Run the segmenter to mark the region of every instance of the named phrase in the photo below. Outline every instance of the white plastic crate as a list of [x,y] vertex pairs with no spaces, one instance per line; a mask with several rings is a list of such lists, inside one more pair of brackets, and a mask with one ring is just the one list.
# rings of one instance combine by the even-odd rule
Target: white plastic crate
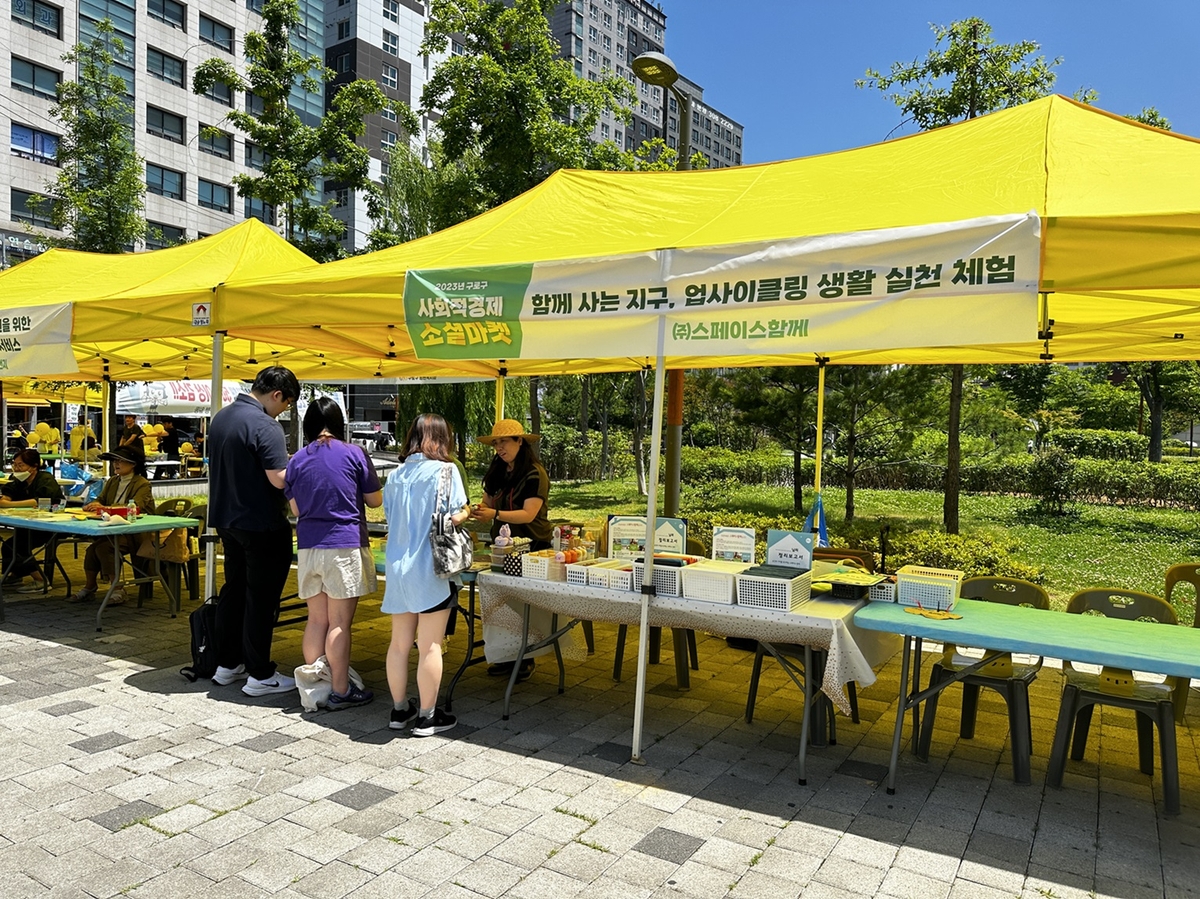
[[898,603],[903,606],[918,607],[940,611],[947,611],[953,609],[959,597],[963,575],[961,571],[906,565],[897,570],[896,598]]
[[631,571],[627,569],[629,565],[628,561],[603,558],[587,569],[588,586],[622,590],[631,590]]
[[869,601],[896,602],[896,584],[889,580],[870,586],[867,597]]
[[797,577],[788,580],[741,574],[736,575],[737,604],[744,606],[772,609],[782,611],[794,611],[811,598],[811,571],[798,572]]
[[728,604],[736,603],[736,575],[750,567],[749,563],[736,562],[721,560],[702,560],[682,569],[682,594],[685,599]]
[[[657,595],[668,596],[682,596],[682,585],[681,573],[684,568],[658,564],[654,564],[652,579]],[[644,580],[645,563],[634,561],[632,573],[632,588],[639,590]]]
[[589,559],[566,564],[566,583],[578,586],[587,586],[589,583],[589,568],[593,567],[602,562],[609,561],[606,559]]
[[531,553],[526,553],[522,559],[522,576],[526,578],[544,580],[548,579],[549,567],[552,557],[546,556],[538,556]]

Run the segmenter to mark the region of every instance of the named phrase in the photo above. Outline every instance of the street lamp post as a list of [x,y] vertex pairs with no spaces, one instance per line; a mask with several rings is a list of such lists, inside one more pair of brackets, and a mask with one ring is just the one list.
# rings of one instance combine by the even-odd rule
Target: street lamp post
[[[679,514],[684,379],[684,371],[676,369],[667,372],[667,407],[666,424],[664,514],[670,518]],[[669,58],[662,53],[646,52],[633,59],[632,66],[634,73],[645,83],[663,88],[675,96],[680,106],[680,122],[676,169],[682,171],[690,169],[690,137],[692,113],[692,101],[690,95],[675,86],[680,74]]]

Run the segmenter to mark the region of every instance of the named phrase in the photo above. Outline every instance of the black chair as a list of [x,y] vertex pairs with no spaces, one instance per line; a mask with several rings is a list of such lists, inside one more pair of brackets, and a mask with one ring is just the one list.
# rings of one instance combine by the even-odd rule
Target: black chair
[[[1073,760],[1083,759],[1094,706],[1104,704],[1132,710],[1136,713],[1139,766],[1142,773],[1152,776],[1154,771],[1153,735],[1155,725],[1159,727],[1164,803],[1167,814],[1179,813],[1179,779],[1175,724],[1174,692],[1172,679],[1162,683],[1135,681],[1130,670],[1104,666],[1099,674],[1078,670],[1067,660],[1063,665],[1066,678],[1047,774],[1047,782],[1052,786],[1062,786],[1069,743]],[[1089,614],[1121,619],[1176,625],[1177,617],[1172,605],[1157,596],[1118,588],[1094,588],[1078,591],[1068,603],[1067,614]]]
[[[1005,699],[1008,711],[1014,782],[1021,784],[1031,783],[1030,760],[1032,752],[1032,733],[1028,693],[1029,686],[1036,677],[1044,661],[1040,657],[1031,664],[1014,664],[1011,653],[1003,653],[977,672],[961,678],[963,689],[960,729],[961,739],[973,739],[980,691],[984,687],[997,691]],[[974,577],[963,582],[961,592],[963,598],[1049,610],[1049,595],[1040,585],[1019,579],[1000,577]],[[945,644],[943,658],[932,666],[929,682],[930,688],[952,679],[962,670],[976,663],[978,659],[960,655],[955,644]],[[916,754],[927,761],[941,691],[932,694],[927,701]]]

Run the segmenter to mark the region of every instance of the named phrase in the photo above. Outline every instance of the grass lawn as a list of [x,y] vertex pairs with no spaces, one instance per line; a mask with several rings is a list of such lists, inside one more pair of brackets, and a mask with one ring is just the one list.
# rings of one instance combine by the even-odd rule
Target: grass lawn
[[[1092,586],[1117,586],[1162,595],[1166,568],[1175,563],[1200,559],[1200,536],[1195,512],[1157,508],[1080,505],[1074,515],[1058,518],[1031,513],[1032,500],[1018,497],[963,494],[960,503],[960,532],[1006,537],[1018,543],[1017,558],[1039,567],[1056,606],[1062,606],[1074,590]],[[584,522],[601,519],[607,514],[645,514],[645,500],[637,495],[633,480],[606,482],[568,482],[551,485],[550,516]],[[941,528],[943,495],[937,492],[861,490],[856,492],[856,515],[859,530],[869,521],[876,531],[885,524],[905,523],[908,528]],[[792,512],[791,488],[745,487],[723,496],[716,505],[726,509],[740,509],[771,515]],[[828,527],[833,536],[843,532],[845,493],[839,489],[827,489],[824,496]],[[1183,585],[1184,601],[1180,602],[1180,587],[1175,592],[1181,622],[1191,623],[1195,604],[1190,588]],[[689,495],[685,485],[682,505],[686,516]]]

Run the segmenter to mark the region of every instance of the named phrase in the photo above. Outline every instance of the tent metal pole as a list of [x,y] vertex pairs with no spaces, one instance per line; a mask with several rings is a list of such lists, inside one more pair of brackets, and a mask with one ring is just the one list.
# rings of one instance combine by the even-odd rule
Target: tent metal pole
[[814,486],[816,494],[820,495],[822,488],[823,436],[824,422],[825,376],[828,359],[819,356],[817,361],[818,367],[818,377],[815,449],[815,469]]
[[495,421],[499,421],[505,417],[505,386],[507,370],[502,359],[495,384]]
[[647,493],[647,521],[638,642],[637,673],[631,762],[644,765],[641,752],[648,659],[649,629],[648,622],[649,600],[654,593],[653,580],[653,559],[655,542],[657,497],[660,463],[660,449],[663,429],[664,371],[665,317],[659,318],[658,350],[655,369],[650,472]]
[[[210,384],[210,416],[214,415],[220,410],[223,396],[223,345],[226,332],[218,331],[213,334],[212,357],[212,368]],[[216,571],[215,529],[210,526],[206,529],[205,554],[205,575],[204,602],[215,596]],[[205,455],[209,451],[205,440]]]

